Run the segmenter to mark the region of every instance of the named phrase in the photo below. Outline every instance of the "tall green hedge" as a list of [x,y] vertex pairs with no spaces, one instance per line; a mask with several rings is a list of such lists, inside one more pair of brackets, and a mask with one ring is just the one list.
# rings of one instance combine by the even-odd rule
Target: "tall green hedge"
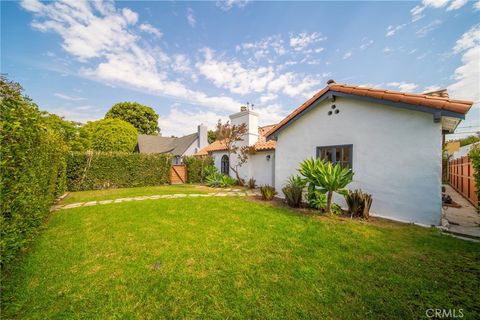
[[0,264],[5,265],[15,257],[17,253],[32,237],[36,229],[48,214],[51,206],[55,198],[63,193],[65,186],[65,173],[66,167],[65,158],[67,147],[61,135],[48,128],[42,120],[38,107],[27,98],[22,95],[22,88],[17,84],[10,82],[3,76],[0,81],[1,86],[0,101],[0,125],[1,141],[0,148],[1,170],[0,192],[1,198],[1,213]]
[[468,155],[470,159],[471,160],[474,171],[474,178],[476,186],[477,194],[477,211],[479,211],[480,213],[480,143],[473,145]]
[[209,156],[204,156],[200,157],[194,156],[183,156],[182,158],[183,162],[186,166],[187,172],[187,183],[199,183],[203,182],[204,175],[203,172],[204,168],[210,165],[213,165],[213,158]]
[[67,158],[67,187],[69,191],[89,190],[115,188],[135,187],[159,185],[170,182],[170,176],[171,156],[163,154],[149,154],[114,152],[71,152]]

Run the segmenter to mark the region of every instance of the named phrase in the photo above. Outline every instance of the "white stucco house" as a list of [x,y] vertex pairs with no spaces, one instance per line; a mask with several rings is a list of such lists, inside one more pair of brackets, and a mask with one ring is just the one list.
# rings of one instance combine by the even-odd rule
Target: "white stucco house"
[[[444,134],[453,132],[474,102],[449,99],[443,91],[441,96],[437,92],[421,94],[415,94],[338,84],[331,80],[325,87],[264,134],[266,143],[272,147],[266,152],[254,155],[243,173],[244,177],[254,177],[258,182],[274,185],[282,198],[281,189],[290,175],[297,174],[299,163],[310,157],[319,157],[328,161],[348,165],[355,173],[353,181],[347,188],[352,189],[360,188],[374,196],[370,214],[399,221],[427,225],[439,225],[441,218],[441,177],[442,149]],[[245,143],[259,143],[255,132],[259,115],[247,110],[231,116],[231,121],[247,121],[252,129]],[[215,163],[218,168],[222,167],[221,159],[224,155],[219,149],[208,152],[215,157]],[[338,197],[334,201],[345,207],[344,198]],[[266,161],[266,155],[270,155],[270,160]]]
[[[242,106],[240,112],[230,115],[230,120],[232,125],[238,125],[246,123],[248,132],[242,141],[238,145],[239,147],[248,146],[253,147],[254,153],[249,155],[248,161],[239,168],[239,176],[247,182],[251,177],[256,180],[257,185],[274,185],[275,141],[266,141],[265,133],[274,127],[274,125],[259,127],[258,122],[259,114],[245,106]],[[196,155],[204,155],[209,154],[213,157],[215,165],[220,172],[235,177],[235,173],[228,167],[230,163],[235,164],[237,156],[228,154],[222,141],[216,141],[201,150]]]
[[138,135],[137,142],[135,149],[136,152],[149,154],[154,153],[166,153],[174,156],[173,161],[177,164],[181,162],[181,156],[190,156],[195,154],[200,150],[208,145],[208,130],[206,126],[202,124],[197,126],[197,132],[180,137],[166,137],[159,135],[146,135],[142,134]]

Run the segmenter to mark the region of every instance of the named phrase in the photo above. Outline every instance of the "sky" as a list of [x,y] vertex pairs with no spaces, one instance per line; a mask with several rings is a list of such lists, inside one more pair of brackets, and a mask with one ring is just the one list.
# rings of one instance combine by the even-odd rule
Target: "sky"
[[477,102],[456,131],[462,133],[450,137],[460,137],[480,130],[480,1],[453,0],[393,1],[338,1],[296,2],[232,0],[222,1],[72,1],[42,2],[35,0],[1,1],[1,72],[22,85],[26,93],[44,110],[81,122],[101,119],[114,103],[124,101],[135,101],[152,107],[160,116],[159,125],[164,136],[194,133],[198,124],[202,123],[213,129],[218,119],[227,120],[229,114],[239,111],[240,106],[249,102],[260,115],[260,125],[276,123],[325,86],[329,79],[342,83],[418,93],[447,88],[451,98]]

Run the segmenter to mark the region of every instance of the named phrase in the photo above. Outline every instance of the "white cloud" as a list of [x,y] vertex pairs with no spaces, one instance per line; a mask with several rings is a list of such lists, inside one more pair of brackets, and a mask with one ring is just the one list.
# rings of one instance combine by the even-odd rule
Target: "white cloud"
[[447,10],[448,11],[456,10],[464,6],[468,1],[469,0],[453,0],[448,7]]
[[384,47],[384,49],[382,51],[385,53],[389,53],[394,51],[393,48],[386,46],[388,47]]
[[[138,20],[138,14],[127,8],[118,11],[112,4],[82,1],[68,2],[52,2],[40,6],[31,1],[22,2],[23,8],[36,13],[32,26],[43,32],[52,31],[58,33],[63,39],[62,48],[81,62],[87,63],[78,71],[80,75],[107,85],[117,85],[179,100],[217,110],[236,110],[240,103],[229,97],[221,96],[209,96],[205,93],[187,88],[183,83],[168,79],[171,67],[167,62],[171,59],[158,48],[143,48],[139,45],[141,39],[130,26],[136,24]],[[100,14],[93,12],[92,3]]]
[[364,50],[366,49],[374,43],[374,41],[373,40],[369,40],[369,41],[364,42],[360,45],[359,49],[360,47],[360,50]]
[[403,82],[391,82],[387,83],[387,86],[395,88],[403,92],[413,92],[417,87],[418,89],[418,85],[414,83],[409,83],[405,82],[401,81]]
[[197,125],[202,124],[206,125],[210,130],[214,130],[215,126],[219,119],[223,121],[227,120],[227,117],[212,111],[196,110],[193,111],[184,109],[179,109],[179,104],[174,104],[170,109],[168,115],[160,115],[159,120],[159,125],[163,136],[181,136],[193,133],[197,131]]
[[247,5],[251,0],[224,0],[222,1],[218,1],[216,2],[216,6],[225,11],[228,11],[234,7],[238,7],[241,8]]
[[189,8],[187,10],[187,16],[186,16],[188,24],[193,28],[196,24],[196,20],[194,14],[193,9]]
[[474,26],[469,30],[465,33],[463,34],[461,38],[457,40],[455,45],[452,51],[456,54],[479,45],[480,33],[480,24],[475,26]]
[[159,38],[163,35],[161,31],[151,25],[152,24],[147,23],[143,23],[139,25],[139,29],[144,32],[152,34],[157,37]]
[[327,39],[327,37],[322,36],[322,34],[318,32],[309,33],[303,32],[296,35],[290,34],[290,38],[289,42],[290,46],[294,48],[294,50],[299,51],[301,51],[313,44]]
[[342,58],[342,59],[346,60],[344,59],[349,59],[352,55],[352,53],[353,52],[349,51],[345,53]]
[[260,98],[260,103],[263,104],[267,102],[272,101],[278,98],[278,95],[276,94],[271,93],[263,95]]
[[73,101],[79,101],[84,100],[84,98],[71,96],[65,94],[59,93],[54,93],[54,96],[64,100]]
[[437,91],[442,89],[442,87],[437,85],[430,85],[432,86],[428,86],[423,89],[424,94],[425,93]]
[[455,0],[451,1],[447,0],[423,0],[421,4],[416,6],[410,11],[412,15],[412,22],[417,21],[424,17],[423,13],[425,9],[430,8],[436,8],[436,9],[445,7],[448,3],[449,5],[446,10],[449,11],[456,10],[464,6],[467,2],[467,0]]
[[265,58],[271,58],[274,56],[282,56],[287,53],[287,51],[284,46],[284,42],[280,35],[276,35],[272,36],[266,37],[258,41],[254,42],[243,43],[236,46],[236,51],[242,51],[244,55],[251,54],[258,60]]
[[462,65],[455,70],[453,78],[456,81],[448,87],[451,96],[457,99],[465,99],[474,101],[478,103],[480,100],[480,68],[479,64],[480,58],[480,24],[473,27],[465,33],[462,36],[456,43],[453,49],[454,53],[463,53],[461,61],[462,61]]
[[191,64],[190,60],[186,55],[182,54],[176,54],[174,57],[174,62],[172,68],[176,71],[183,73],[188,73],[192,72],[192,70],[190,64]]
[[403,24],[395,26],[392,25],[388,26],[387,30],[386,31],[386,36],[389,37],[394,35],[400,30],[406,26],[408,24]]
[[475,2],[473,6],[474,10],[475,11],[476,11],[480,10],[480,0],[476,1],[478,2]]
[[436,29],[441,25],[442,21],[441,21],[437,19],[426,25],[418,30],[416,33],[419,37],[423,37],[425,36],[432,31]]

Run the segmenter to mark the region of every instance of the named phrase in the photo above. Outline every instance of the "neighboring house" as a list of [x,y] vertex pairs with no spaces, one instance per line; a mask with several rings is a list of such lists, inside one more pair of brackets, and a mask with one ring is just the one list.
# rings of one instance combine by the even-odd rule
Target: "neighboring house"
[[[268,130],[272,129],[274,125],[258,127],[258,114],[242,105],[240,112],[230,115],[231,125],[239,125],[243,123],[247,125],[248,132],[243,141],[238,144],[239,147],[247,146],[251,146],[255,153],[248,155],[248,161],[239,168],[239,176],[247,182],[251,178],[255,178],[257,185],[273,185],[275,154],[275,141],[266,141],[265,134]],[[222,141],[217,141],[200,150],[196,155],[205,155],[209,154],[213,157],[215,166],[223,173],[235,177],[235,173],[230,168],[230,162],[234,167],[236,160],[236,155],[229,155]]]
[[[426,225],[439,225],[441,217],[441,171],[443,134],[452,133],[474,103],[467,101],[451,100],[444,94],[412,94],[379,89],[337,84],[331,80],[328,85],[290,114],[266,134],[267,141],[276,141],[274,171],[274,185],[279,192],[289,176],[296,174],[300,162],[310,157],[317,157],[351,167],[355,173],[353,181],[347,188],[354,189],[359,188],[373,195],[372,214],[404,222],[410,222]],[[335,201],[345,207],[344,199],[336,196]]]
[[181,163],[181,157],[185,155],[188,156],[193,155],[203,148],[208,145],[208,131],[207,127],[199,124],[197,132],[181,137],[167,137],[148,135],[139,135],[137,145],[135,151],[141,153],[167,153],[175,156],[174,161],[177,164]]

